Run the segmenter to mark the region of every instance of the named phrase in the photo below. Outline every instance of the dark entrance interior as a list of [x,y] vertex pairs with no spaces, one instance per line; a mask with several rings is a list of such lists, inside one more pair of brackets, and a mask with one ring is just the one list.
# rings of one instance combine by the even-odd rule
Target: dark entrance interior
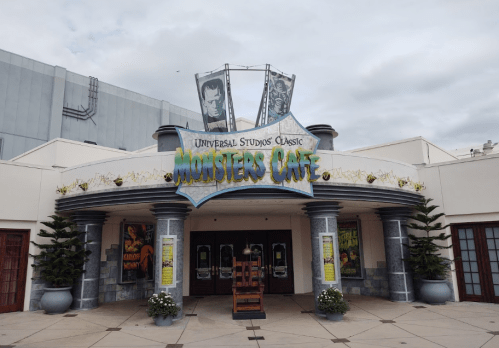
[[499,222],[493,223],[477,223],[456,225],[452,226],[452,236],[454,253],[458,283],[459,295],[461,301],[469,301],[499,303]]
[[29,238],[29,231],[11,230],[0,230],[0,313],[19,311],[23,310],[26,276],[28,256]]
[[[253,231],[191,232],[190,253],[190,295],[213,295],[232,294],[232,259],[234,255],[240,261],[249,260],[256,260],[259,255],[262,260],[262,266],[264,270],[263,280],[265,285],[265,293],[279,294],[294,293],[294,282],[292,256],[291,231],[287,230],[278,230],[276,231]],[[241,253],[245,247],[247,242],[253,252],[249,257]]]

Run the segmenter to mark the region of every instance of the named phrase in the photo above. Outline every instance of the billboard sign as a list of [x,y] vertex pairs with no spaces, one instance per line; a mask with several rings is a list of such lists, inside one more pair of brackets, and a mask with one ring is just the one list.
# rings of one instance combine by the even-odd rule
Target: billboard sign
[[228,132],[227,121],[226,105],[225,80],[225,71],[219,71],[196,79],[199,97],[205,129],[206,132]]
[[290,111],[290,106],[293,88],[294,86],[294,80],[288,77],[283,75],[276,72],[270,71],[269,78],[269,85],[268,108],[268,124],[282,117]]
[[179,186],[177,193],[188,198],[196,207],[211,198],[222,193],[250,188],[274,188],[298,192],[313,197],[312,182],[316,181],[320,176],[317,172],[320,158],[315,154],[319,139],[299,124],[290,112],[278,121],[258,128],[237,132],[225,133],[209,133],[177,128],[182,148],[177,148],[173,178],[174,183]]

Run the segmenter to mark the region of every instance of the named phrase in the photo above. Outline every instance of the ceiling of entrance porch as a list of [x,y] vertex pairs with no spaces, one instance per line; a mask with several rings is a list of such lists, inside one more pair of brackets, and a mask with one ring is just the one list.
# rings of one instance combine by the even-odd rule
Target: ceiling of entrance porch
[[[248,215],[266,216],[281,215],[305,215],[304,208],[305,204],[314,200],[306,199],[296,199],[292,200],[280,199],[266,199],[252,200],[234,199],[232,200],[215,200],[207,202],[199,208],[189,206],[192,210],[189,214],[190,217],[204,216],[210,216],[215,217],[219,216]],[[154,205],[147,203],[142,203],[138,204],[132,204],[101,207],[98,210],[108,212],[110,216],[153,218],[151,210]],[[340,215],[347,214],[351,214],[374,213],[377,208],[398,206],[394,204],[359,201],[338,201],[341,208]],[[89,210],[97,210],[96,207]]]

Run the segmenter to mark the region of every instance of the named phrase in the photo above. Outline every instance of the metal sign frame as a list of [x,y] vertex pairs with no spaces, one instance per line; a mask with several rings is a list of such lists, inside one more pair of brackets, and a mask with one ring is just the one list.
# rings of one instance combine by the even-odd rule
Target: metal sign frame
[[[255,128],[268,124],[268,101],[269,85],[271,66],[270,64],[265,64],[265,69],[257,69],[248,67],[244,68],[230,68],[230,64],[226,63],[223,70],[225,72],[228,119],[228,129],[232,132],[236,132],[237,130],[231,87],[230,76],[230,71],[260,71],[265,72],[264,87],[255,124]],[[293,74],[291,78],[291,89],[288,108],[287,106],[286,114],[290,112],[290,107],[294,88],[295,78],[297,77]],[[201,96],[198,80],[199,80],[199,74],[195,74],[196,84],[199,96]],[[203,117],[205,131],[208,131],[208,127],[206,122]],[[200,104],[201,110],[203,110],[201,99]],[[210,74],[218,71],[214,71],[206,72]],[[286,75],[285,73],[281,72],[279,74]]]

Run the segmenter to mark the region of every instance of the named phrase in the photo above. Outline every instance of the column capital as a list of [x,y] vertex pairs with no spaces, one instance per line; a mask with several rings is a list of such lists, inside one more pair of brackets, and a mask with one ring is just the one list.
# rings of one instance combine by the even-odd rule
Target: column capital
[[107,216],[106,217],[106,212],[100,211],[76,211],[72,216],[72,220],[78,225],[94,224],[99,225],[103,225],[106,220]]
[[324,201],[318,201],[312,202],[306,204],[306,205],[303,209],[310,218],[317,217],[334,217],[338,216],[339,212],[342,207],[339,206],[338,202]]
[[155,204],[151,210],[157,219],[169,219],[173,218],[185,220],[188,214],[191,211],[186,204],[168,203],[161,203],[159,204]]
[[377,213],[380,217],[382,221],[389,220],[400,220],[405,221],[412,215],[413,209],[409,207],[389,207],[385,208],[378,208]]

